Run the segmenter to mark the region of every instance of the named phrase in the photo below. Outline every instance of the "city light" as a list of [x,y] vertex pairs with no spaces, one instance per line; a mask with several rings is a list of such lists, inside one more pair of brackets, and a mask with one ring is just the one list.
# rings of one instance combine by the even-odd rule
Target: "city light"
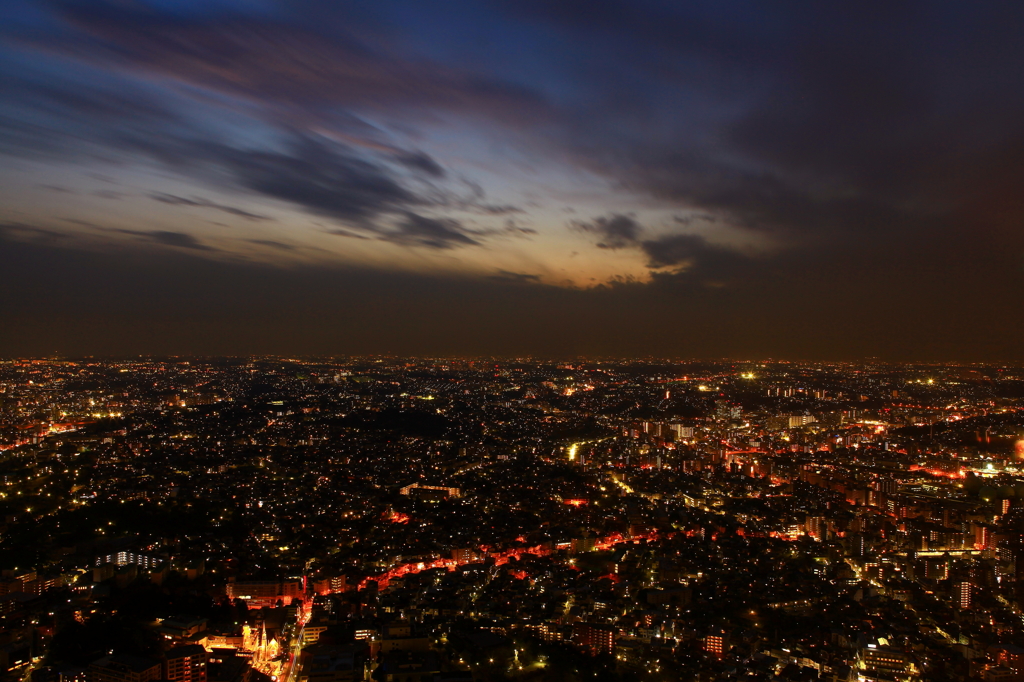
[[[541,656],[571,647],[573,671],[609,660],[622,675],[680,675],[676,654],[712,669],[752,669],[756,661],[742,639],[754,631],[772,654],[771,670],[838,661],[867,675],[888,672],[919,680],[920,657],[946,655],[973,613],[983,629],[1015,613],[1019,595],[1011,530],[1022,520],[1021,407],[1009,402],[993,413],[990,387],[929,399],[923,380],[910,408],[901,394],[921,371],[913,366],[872,370],[816,364],[760,364],[757,387],[726,364],[683,365],[671,375],[702,373],[716,391],[677,391],[678,413],[662,388],[629,365],[580,363],[577,369],[518,361],[534,379],[504,376],[500,360],[481,371],[448,360],[266,360],[92,361],[87,375],[78,364],[0,366],[1,409],[0,500],[12,500],[0,546],[10,556],[33,556],[32,569],[6,568],[4,583],[12,614],[46,623],[43,637],[13,640],[45,649],[58,625],[51,602],[69,603],[69,619],[82,627],[125,612],[124,599],[139,599],[137,627],[165,644],[146,665],[257,671],[280,682],[301,682],[316,666],[333,665],[363,679],[383,666],[497,670],[513,677],[564,664]],[[839,646],[815,626],[826,615],[853,632],[865,622],[850,597],[878,613],[916,623],[896,640],[875,633],[870,641]],[[169,585],[212,596],[208,606],[183,598],[170,617],[146,600]],[[987,670],[1014,665],[1013,649],[996,649],[972,659]],[[187,397],[205,409],[166,413],[174,395]],[[272,400],[250,399],[268,381],[278,386]],[[88,376],[76,392],[51,389]],[[120,421],[88,422],[100,414],[124,414]],[[98,676],[110,663],[99,657],[89,667]],[[505,400],[502,392],[511,387],[529,398]],[[361,380],[339,389],[339,375]],[[73,429],[50,429],[56,416]],[[573,381],[593,390],[564,391]],[[51,533],[67,527],[79,540]]]

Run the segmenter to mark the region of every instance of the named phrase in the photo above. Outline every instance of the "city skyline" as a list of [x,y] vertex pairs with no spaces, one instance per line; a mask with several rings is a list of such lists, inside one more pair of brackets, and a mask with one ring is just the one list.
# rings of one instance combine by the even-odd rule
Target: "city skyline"
[[1020,362],[1019,300],[1024,294],[1024,203],[1024,99],[1018,94],[1024,51],[1017,38],[1024,10],[1012,5],[859,4],[855,9],[804,5],[496,2],[473,4],[271,2],[98,2],[13,0],[0,9],[0,311],[13,331],[0,337],[0,356],[171,354],[339,354],[730,357],[835,360]]

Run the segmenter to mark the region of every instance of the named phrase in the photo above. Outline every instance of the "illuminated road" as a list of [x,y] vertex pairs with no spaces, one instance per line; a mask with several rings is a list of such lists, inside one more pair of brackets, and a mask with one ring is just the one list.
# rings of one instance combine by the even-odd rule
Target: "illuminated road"
[[635,492],[630,486],[623,481],[617,478],[613,475],[610,475],[610,480],[627,494],[634,494]]
[[304,638],[304,630],[311,614],[311,606],[308,604],[304,604],[303,609],[298,615],[298,620],[300,627],[290,653],[288,661],[282,671],[282,674],[277,682],[290,682],[296,670],[299,660],[299,656]]
[[[385,588],[391,580],[405,575],[412,574],[431,569],[442,568],[452,571],[459,566],[471,563],[480,563],[480,560],[468,561],[459,561],[452,559],[439,558],[429,562],[417,562],[401,564],[378,576],[365,578],[359,585],[358,589],[364,589],[371,580],[376,581],[381,589]],[[498,566],[508,563],[513,558],[518,559],[527,553],[538,556],[547,556],[553,551],[538,544],[532,547],[511,549],[500,552],[491,552],[483,548],[483,558],[493,558]],[[616,532],[595,541],[594,551],[604,551],[621,543],[642,540],[658,540],[659,534],[655,531],[645,534],[627,537]]]
[[304,624],[300,629],[291,651],[289,655],[289,659],[284,668],[279,682],[290,682],[294,672],[296,672],[304,634]]

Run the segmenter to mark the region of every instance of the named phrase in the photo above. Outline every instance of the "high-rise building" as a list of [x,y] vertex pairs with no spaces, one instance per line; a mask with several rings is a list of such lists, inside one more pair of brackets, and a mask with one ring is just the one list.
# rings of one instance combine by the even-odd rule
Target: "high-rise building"
[[153,568],[162,563],[163,559],[153,556],[137,553],[130,551],[122,551],[115,553],[96,557],[95,565],[100,566],[104,564],[113,564],[117,566],[134,565],[144,568]]
[[955,603],[962,609],[968,609],[971,607],[973,586],[971,582],[967,581],[961,581],[954,584],[953,598]]
[[805,523],[806,533],[817,540],[823,539],[825,535],[827,527],[827,521],[825,517],[821,516],[812,516],[808,515]]
[[165,670],[165,679],[169,682],[207,682],[207,663],[208,655],[204,647],[194,644],[176,647],[171,649],[166,653]]
[[87,682],[148,682],[161,679],[162,674],[162,667],[160,663],[151,659],[129,655],[111,655],[99,659],[89,664],[86,673]]
[[674,433],[676,440],[689,439],[694,437],[694,427],[690,427],[679,424],[673,424],[669,426]]
[[252,581],[228,583],[227,588],[227,596],[232,599],[241,599],[247,602],[250,608],[258,608],[262,606],[273,606],[279,601],[286,605],[290,604],[293,600],[302,598],[303,594],[302,580],[286,580],[284,581]]
[[613,653],[614,648],[616,629],[610,625],[580,622],[573,625],[572,639],[575,644],[595,655],[601,653]]
[[720,659],[728,650],[728,637],[723,633],[719,632],[709,634],[704,637],[702,644],[702,648],[708,653]]
[[742,407],[725,400],[715,400],[715,418],[721,420],[735,420],[742,418]]

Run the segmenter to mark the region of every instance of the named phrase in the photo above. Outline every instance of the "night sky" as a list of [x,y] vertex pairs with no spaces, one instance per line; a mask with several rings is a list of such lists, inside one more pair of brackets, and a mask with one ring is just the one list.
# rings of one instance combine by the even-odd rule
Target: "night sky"
[[0,8],[0,355],[241,354],[493,354],[1000,361],[1024,358],[1024,2],[683,2],[511,0],[507,2],[158,0],[60,2],[5,0]]

